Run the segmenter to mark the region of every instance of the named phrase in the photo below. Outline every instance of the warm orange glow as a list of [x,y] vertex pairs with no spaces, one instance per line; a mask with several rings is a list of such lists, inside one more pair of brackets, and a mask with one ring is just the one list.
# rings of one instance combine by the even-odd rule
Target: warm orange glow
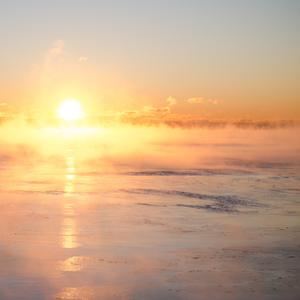
[[75,121],[83,118],[85,116],[84,115],[80,102],[74,99],[65,99],[60,105],[57,112],[59,118],[60,118],[65,121]]

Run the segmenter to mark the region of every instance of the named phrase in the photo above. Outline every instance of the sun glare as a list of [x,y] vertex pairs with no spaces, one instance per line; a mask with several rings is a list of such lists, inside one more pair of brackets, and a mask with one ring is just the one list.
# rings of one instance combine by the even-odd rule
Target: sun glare
[[57,113],[59,118],[65,121],[75,121],[83,118],[85,116],[84,115],[80,102],[74,99],[66,99],[59,105]]

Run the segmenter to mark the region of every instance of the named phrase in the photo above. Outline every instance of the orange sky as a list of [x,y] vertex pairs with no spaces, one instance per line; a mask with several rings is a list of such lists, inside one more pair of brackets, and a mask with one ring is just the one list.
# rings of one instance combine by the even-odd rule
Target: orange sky
[[146,1],[127,0],[119,4],[101,4],[97,1],[90,1],[89,5],[76,1],[70,5],[53,1],[41,4],[36,0],[31,0],[24,3],[13,1],[0,1],[0,37],[2,41],[0,69],[0,112],[2,116],[17,113],[42,118],[52,118],[60,102],[66,98],[74,98],[80,100],[90,118],[100,115],[118,115],[128,111],[144,115],[150,113],[182,115],[196,115],[200,118],[211,119],[300,119],[300,47],[299,16],[300,6],[297,1],[267,1],[239,2],[231,0],[213,4],[209,1],[174,1],[153,2],[150,7]]

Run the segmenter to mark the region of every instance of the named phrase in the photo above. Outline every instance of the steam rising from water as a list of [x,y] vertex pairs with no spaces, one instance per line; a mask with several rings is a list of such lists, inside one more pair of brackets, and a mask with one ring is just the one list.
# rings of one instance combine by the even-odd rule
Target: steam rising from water
[[150,175],[144,172],[162,172],[156,175],[174,175],[178,172],[183,175],[196,175],[206,167],[224,169],[227,173],[229,168],[239,168],[241,173],[250,169],[257,168],[287,167],[291,164],[299,164],[300,159],[299,155],[300,146],[297,138],[300,132],[298,128],[265,130],[226,128],[228,129],[174,129],[166,127],[143,127],[129,126],[100,128],[102,127],[62,128],[37,128],[15,124],[12,126],[1,126],[0,131],[1,135],[0,144],[0,164],[27,165],[37,166],[42,163],[63,167],[70,150],[74,158],[81,167],[80,172],[88,172],[125,171],[140,172],[135,175]]

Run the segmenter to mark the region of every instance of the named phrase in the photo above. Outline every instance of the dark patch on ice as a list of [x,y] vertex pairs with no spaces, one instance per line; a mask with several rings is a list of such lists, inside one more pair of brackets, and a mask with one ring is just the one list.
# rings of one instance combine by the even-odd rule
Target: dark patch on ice
[[122,190],[129,193],[143,194],[164,195],[172,195],[179,196],[196,199],[210,200],[223,201],[229,202],[233,204],[246,204],[245,200],[240,199],[235,196],[231,195],[221,195],[203,194],[190,192],[174,190],[168,190],[148,189],[130,189],[126,190]]
[[294,192],[300,192],[300,188],[284,188],[285,191]]
[[266,169],[272,169],[276,168],[283,169],[287,169],[296,165],[299,165],[300,161],[272,161],[252,160],[248,160],[231,158],[227,158],[224,162],[228,165],[235,166],[251,168]]
[[251,175],[255,173],[249,171],[237,169],[191,169],[189,170],[153,170],[139,171],[135,171],[124,173],[122,174],[124,175],[135,176],[201,176],[222,175]]
[[232,213],[234,212],[238,212],[238,210],[230,206],[222,205],[218,204],[220,203],[214,203],[216,204],[208,205],[192,205],[182,204],[178,204],[175,206],[182,207],[198,209],[204,209],[219,212],[228,212]]
[[209,201],[213,202],[209,204],[196,205],[187,203],[183,204],[178,204],[175,206],[187,207],[199,209],[204,209],[212,211],[225,212],[238,212],[238,207],[258,207],[262,206],[262,205],[254,201],[247,200],[239,198],[233,195],[220,195],[204,194],[196,193],[174,190],[168,190],[146,189],[130,189],[126,190],[121,190],[128,193],[140,194],[147,195],[147,194],[152,195],[175,196],[179,196],[185,198]]
[[289,194],[294,194],[298,195],[300,193],[300,189],[294,188],[272,188],[269,190],[276,193]]
[[63,190],[26,190],[13,190],[9,192],[15,193],[34,194],[39,194],[56,195],[63,195],[67,194],[72,195],[70,194],[79,195],[91,195],[96,194],[96,192],[88,191],[82,192],[84,191],[68,192],[67,192]]
[[292,176],[282,175],[280,176],[270,176],[269,179],[276,180],[289,179],[294,177]]
[[65,192],[61,190],[43,190],[45,191],[39,190],[15,190],[11,192],[17,193],[34,194],[43,194],[56,195],[60,195],[65,194]]
[[142,203],[140,202],[135,204],[145,206],[162,207],[166,207],[166,205],[155,204],[149,203]]

